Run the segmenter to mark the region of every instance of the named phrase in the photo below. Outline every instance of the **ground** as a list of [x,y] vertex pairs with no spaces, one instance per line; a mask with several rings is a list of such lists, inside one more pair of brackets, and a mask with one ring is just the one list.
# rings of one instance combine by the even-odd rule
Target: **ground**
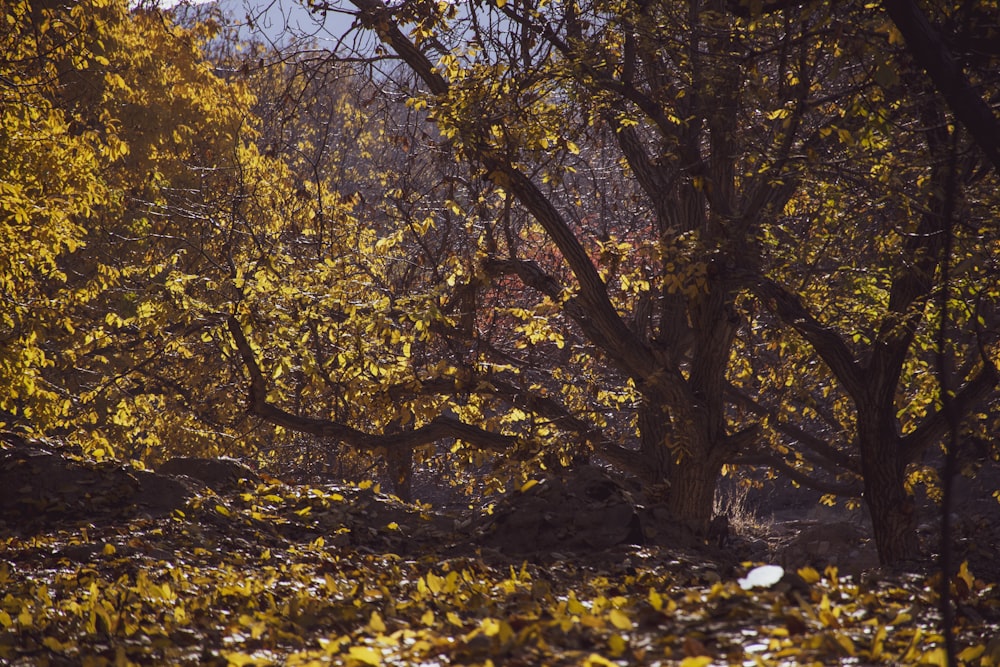
[[[106,665],[151,664],[206,665],[495,665],[942,664],[944,652],[937,622],[938,577],[931,561],[902,570],[826,565],[823,560],[867,549],[863,534],[821,530],[767,536],[715,535],[710,541],[661,530],[654,539],[644,538],[656,508],[623,509],[638,504],[621,485],[588,468],[567,481],[547,479],[514,491],[486,511],[457,513],[400,502],[370,484],[295,486],[254,475],[234,462],[212,465],[191,461],[179,463],[169,475],[140,474],[120,466],[67,461],[51,452],[6,450],[0,461],[0,501],[5,505],[0,540],[0,663],[15,665]],[[972,564],[963,567],[950,581],[958,602],[956,625],[960,655],[967,665],[1000,663],[1000,598],[995,580],[981,575]],[[778,582],[756,581],[755,567],[769,562],[786,565]],[[805,517],[816,528],[838,523]]]

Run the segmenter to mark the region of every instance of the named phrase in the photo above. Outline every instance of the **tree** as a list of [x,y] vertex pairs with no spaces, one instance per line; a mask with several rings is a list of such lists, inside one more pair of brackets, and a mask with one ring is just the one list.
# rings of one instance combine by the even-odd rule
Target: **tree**
[[[968,130],[995,170],[1000,171],[1000,130],[995,114],[973,87],[962,65],[953,53],[956,49],[968,56],[974,54],[987,59],[997,56],[996,48],[990,39],[995,28],[989,20],[989,12],[997,10],[994,3],[969,3],[961,7],[950,8],[950,21],[963,23],[953,33],[950,45],[912,0],[886,0],[883,5],[896,27],[902,34],[914,59],[927,73],[948,104],[953,114]],[[968,40],[964,45],[956,43],[962,38]]]
[[[172,25],[156,10],[134,9],[124,1],[18,6],[10,11],[4,94],[8,97],[5,158],[11,185],[5,231],[17,236],[10,259],[11,288],[22,296],[23,308],[11,310],[10,364],[12,397],[3,408],[17,417],[18,428],[40,435],[60,436],[91,455],[154,461],[170,449],[225,453],[236,436],[249,430],[245,411],[237,401],[225,400],[228,363],[213,340],[232,311],[235,266],[251,273],[269,260],[264,232],[295,223],[308,211],[285,205],[296,200],[293,180],[282,164],[256,151],[252,99],[243,83],[222,80],[201,53],[201,45],[214,34],[210,23],[181,28]],[[49,416],[28,401],[46,399]]]
[[[445,391],[452,412],[480,425],[473,439],[488,447],[508,445],[516,435],[529,450],[568,438],[668,489],[666,501],[676,517],[698,531],[707,527],[719,471],[754,439],[754,423],[734,422],[726,392],[733,343],[741,325],[736,286],[724,268],[759,263],[759,236],[776,222],[816,150],[837,146],[830,106],[858,92],[856,82],[824,77],[843,64],[833,55],[854,37],[829,27],[827,10],[817,7],[744,19],[719,6],[696,3],[636,4],[594,3],[584,7],[521,3],[482,4],[465,13],[450,5],[410,4],[395,6],[364,0],[354,3],[357,24],[376,33],[416,78],[410,104],[431,114],[440,135],[439,146],[466,167],[477,207],[454,206],[467,220],[462,247],[476,249],[465,261],[447,263],[434,292],[438,310],[418,340],[436,340],[438,351],[461,345],[475,353],[444,372],[420,370],[408,396]],[[257,397],[265,392],[264,377],[245,353]],[[322,420],[299,424],[331,434],[343,425]],[[604,204],[611,213],[602,220],[593,203],[614,196],[625,201]],[[413,442],[420,428],[378,442]],[[350,432],[341,437],[363,443],[361,434]],[[286,410],[270,417],[292,422]],[[428,413],[424,425],[442,422]],[[494,316],[481,306],[495,303]]]
[[[948,125],[944,107],[921,86],[903,86],[894,69],[907,67],[885,46],[875,49],[878,59],[866,105],[854,109],[855,125],[842,127],[851,167],[839,167],[835,179],[821,174],[804,196],[790,202],[789,219],[801,218],[802,253],[784,268],[771,265],[772,277],[751,279],[746,286],[774,313],[807,342],[808,352],[822,359],[833,378],[805,370],[795,385],[809,400],[786,412],[780,429],[799,443],[797,447],[839,474],[862,480],[881,560],[890,563],[918,556],[913,483],[928,474],[915,466],[928,448],[940,442],[947,431],[948,415],[933,374],[937,324],[942,317],[955,321],[955,331],[984,326],[994,307],[995,289],[989,274],[988,244],[996,234],[994,184],[959,132]],[[974,335],[951,335],[942,354],[949,356],[950,407],[957,419],[971,414],[995,389],[997,378],[991,354]],[[831,380],[854,407],[837,415],[827,409],[824,428],[808,427],[808,414],[818,418],[817,403],[831,394]],[[935,303],[942,289],[955,290],[945,313]],[[953,220],[961,221],[951,253],[944,253]]]
[[0,175],[0,243],[5,248],[0,265],[0,417],[4,430],[34,435],[65,425],[72,401],[47,374],[58,361],[58,352],[48,345],[53,333],[72,334],[78,325],[68,311],[91,300],[95,293],[68,286],[63,261],[86,244],[86,222],[115,198],[102,172],[128,151],[108,121],[81,131],[75,116],[52,101],[59,88],[62,62],[80,68],[98,64],[102,57],[85,48],[79,32],[87,19],[84,6],[60,11],[23,3],[4,5],[2,17],[8,27],[0,36]]
[[[920,379],[933,365],[933,324],[940,313],[934,314],[931,301],[940,288],[941,249],[947,192],[944,181],[948,178],[948,136],[941,119],[930,127],[936,136],[927,138],[931,161],[923,211],[909,213],[891,201],[874,204],[886,226],[874,264],[852,262],[816,275],[823,286],[814,287],[809,277],[792,289],[768,279],[757,279],[750,289],[789,326],[799,333],[820,357],[853,404],[849,419],[835,436],[846,436],[850,445],[846,469],[860,473],[881,559],[888,563],[917,557],[915,506],[907,470],[929,446],[942,440],[946,425],[937,388]],[[979,347],[967,340],[951,340],[959,389],[953,398],[957,414],[966,414],[983,401],[998,381],[991,361],[982,364]],[[838,309],[824,309],[818,306],[832,297],[828,286],[842,273],[860,272],[872,282],[867,290],[856,282],[849,291],[835,292]],[[842,451],[833,442],[824,441],[821,447],[812,447],[822,453]],[[977,311],[960,304],[958,316],[965,321]],[[965,294],[983,294],[983,284],[972,282]],[[856,247],[840,259],[858,260]],[[963,280],[980,281],[985,275],[966,275]],[[908,261],[892,261],[884,253],[891,253]],[[803,299],[815,290],[830,295],[823,299],[814,294]],[[826,250],[837,257],[834,244]],[[802,438],[805,448],[814,443]],[[855,221],[845,228],[859,228]],[[837,463],[837,455],[826,457]]]
[[[618,382],[633,391],[619,393],[639,437],[638,447],[594,436],[606,423],[577,429],[604,456],[671,486],[667,501],[676,516],[695,527],[705,527],[717,475],[753,439],[755,418],[738,426],[725,391],[734,371],[731,349],[739,330],[738,293],[751,292],[808,341],[852,399],[858,463],[883,560],[890,562],[914,555],[915,541],[906,485],[905,465],[940,434],[941,417],[929,418],[908,440],[913,450],[902,456],[887,444],[897,437],[898,382],[910,356],[923,306],[934,289],[949,159],[949,135],[930,129],[925,136],[929,159],[925,214],[909,216],[912,228],[892,250],[916,255],[916,263],[900,266],[886,255],[888,246],[856,261],[873,261],[869,279],[889,296],[873,323],[873,357],[854,358],[852,348],[772,280],[743,279],[778,259],[766,242],[783,229],[785,208],[799,195],[808,170],[872,150],[872,140],[885,141],[890,116],[876,95],[893,81],[892,64],[859,26],[878,25],[879,16],[869,10],[773,7],[737,11],[723,4],[578,6],[554,8],[526,3],[483,4],[466,13],[416,4],[394,7],[367,0],[354,3],[360,24],[375,31],[420,80],[414,104],[429,110],[452,153],[529,215],[549,255],[527,259],[516,243],[484,243],[479,272],[491,288],[512,277],[544,297],[548,323],[562,320],[601,364],[599,388]],[[566,181],[564,156],[600,136],[608,128],[649,223],[639,237],[647,243],[595,235],[560,192]],[[992,385],[989,368],[981,365],[959,398],[966,408],[976,404]],[[939,113],[913,94],[911,110],[931,122]],[[844,215],[831,235],[863,229],[857,218]],[[821,187],[838,192],[843,173],[827,170]],[[640,249],[650,254],[635,262],[622,269],[622,256]],[[833,17],[859,25],[857,32],[831,28]],[[811,443],[830,455],[834,450],[814,436]],[[854,467],[851,457],[831,456]],[[577,167],[592,154],[584,150]]]
[[[700,533],[708,528],[718,476],[733,463],[771,464],[802,481],[815,466],[830,471],[826,491],[863,487],[884,562],[911,557],[916,549],[910,494],[918,458],[945,432],[940,390],[928,378],[935,317],[976,330],[947,340],[956,393],[950,404],[966,414],[992,392],[996,380],[989,337],[996,291],[988,272],[996,216],[995,183],[933,95],[901,83],[897,35],[876,8],[776,2],[752,7],[723,2],[547,4],[525,0],[458,5],[352,0],[357,27],[380,37],[382,51],[352,54],[279,54],[279,62],[261,71],[221,51],[211,64],[201,51],[216,29],[209,23],[178,27],[157,10],[97,0],[93,4],[11,10],[3,93],[26,104],[4,109],[5,225],[14,251],[3,269],[10,300],[2,371],[9,380],[4,419],[23,430],[67,436],[93,454],[153,460],[171,451],[250,452],[262,462],[306,462],[299,434],[389,458],[404,494],[412,458],[434,446],[477,467],[496,454],[520,477],[594,455],[634,473],[679,522]],[[963,220],[948,254],[940,239],[954,219]],[[59,166],[24,148],[33,142],[51,148]],[[943,309],[933,300],[944,282],[955,298]]]

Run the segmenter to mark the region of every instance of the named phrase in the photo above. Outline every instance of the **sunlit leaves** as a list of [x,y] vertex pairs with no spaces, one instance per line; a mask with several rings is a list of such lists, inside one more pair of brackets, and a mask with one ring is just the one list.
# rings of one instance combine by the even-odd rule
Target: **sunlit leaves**
[[73,332],[72,307],[93,297],[92,293],[67,289],[64,257],[85,245],[86,222],[115,199],[102,172],[127,152],[127,147],[117,137],[112,123],[88,129],[73,128],[76,119],[54,99],[57,91],[56,62],[79,53],[81,67],[89,58],[78,33],[77,15],[58,21],[52,12],[42,11],[33,31],[31,6],[24,3],[7,7],[4,17],[8,27],[0,38],[0,75],[5,83],[0,90],[0,243],[5,248],[0,264],[0,294],[5,295],[0,324],[4,333],[0,351],[0,409],[16,418],[19,428],[40,431],[59,423],[68,413],[67,401],[43,378],[45,369],[55,366],[57,351],[41,347],[49,331]]
[[[742,590],[736,576],[753,571],[748,563],[729,578],[704,563],[679,560],[667,551],[636,549],[629,553],[629,568],[564,557],[540,565],[468,554],[448,557],[420,551],[403,558],[390,552],[372,552],[389,533],[371,534],[352,545],[334,539],[333,526],[364,526],[372,513],[392,512],[420,544],[439,547],[442,539],[401,505],[381,507],[359,489],[311,489],[266,485],[193,503],[185,517],[38,536],[30,539],[4,538],[3,547],[11,562],[0,567],[4,596],[0,602],[0,659],[16,659],[22,652],[87,661],[108,648],[134,662],[167,661],[180,664],[210,660],[226,664],[391,664],[436,661],[449,664],[497,664],[501,658],[554,664],[652,664],[664,660],[690,665],[750,660],[816,662],[846,659],[907,663],[936,660],[942,639],[927,626],[927,611],[937,601],[924,576],[902,576],[860,584],[834,570],[800,569],[803,584],[778,583],[771,589]],[[965,564],[955,578],[968,609],[987,614],[994,604],[993,585],[979,581]],[[960,649],[966,657],[985,654],[984,625],[963,625]],[[328,540],[311,539],[318,517],[325,517]],[[229,505],[230,516],[220,518],[210,504]],[[305,518],[292,510],[312,507]],[[334,495],[349,496],[352,502],[335,501]]]

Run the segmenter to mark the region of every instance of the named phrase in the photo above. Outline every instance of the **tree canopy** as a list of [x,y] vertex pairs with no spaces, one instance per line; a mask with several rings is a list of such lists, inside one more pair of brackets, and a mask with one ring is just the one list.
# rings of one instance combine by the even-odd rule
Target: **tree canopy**
[[[683,544],[709,545],[724,535],[723,489],[812,488],[824,504],[863,509],[881,565],[902,565],[940,549],[923,534],[955,472],[982,479],[995,461],[1000,221],[995,3],[658,1],[477,0],[468,2],[306,1],[311,12],[351,19],[335,48],[301,38],[286,45],[234,42],[220,15],[177,12],[127,0],[46,1],[3,3],[0,67],[0,434],[11,453],[31,443],[69,457],[142,471],[177,456],[238,457],[276,483],[374,478],[408,502],[423,496],[493,510],[502,497],[597,466],[631,489],[639,541],[674,533]],[[595,603],[594,627],[623,630],[639,604],[631,587],[623,601]],[[942,579],[982,594],[967,564]],[[522,639],[513,626],[479,624],[486,638]],[[367,608],[369,627],[385,635],[391,610]],[[837,587],[837,572],[802,574],[807,583]],[[9,629],[24,610],[8,600],[0,625]],[[647,599],[657,614],[666,601]]]

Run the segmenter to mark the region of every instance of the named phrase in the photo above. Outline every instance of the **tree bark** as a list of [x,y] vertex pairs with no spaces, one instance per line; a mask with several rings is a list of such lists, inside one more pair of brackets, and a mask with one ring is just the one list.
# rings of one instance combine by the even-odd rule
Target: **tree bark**
[[873,531],[880,562],[886,564],[916,559],[919,555],[919,545],[916,532],[915,505],[913,496],[905,491],[905,462],[902,455],[902,449],[891,420],[880,418],[878,411],[868,415],[867,411],[859,413],[858,434],[858,444],[861,455],[864,480],[864,497],[873,525]]
[[391,479],[394,493],[402,500],[406,502],[413,502],[413,496],[412,484],[413,478],[413,448],[395,448],[386,451],[386,460],[388,472]]
[[695,534],[702,535],[707,533],[714,511],[715,493],[723,462],[727,459],[722,453],[732,450],[728,442],[710,442],[709,429],[703,424],[689,422],[673,423],[669,412],[654,401],[648,400],[639,411],[641,473],[649,484],[649,493],[657,500],[664,493],[667,509],[672,519]]
[[713,515],[715,494],[718,480],[721,472],[721,463],[714,457],[681,456],[671,467],[669,493],[667,499],[667,508],[671,516],[694,533],[698,535],[706,535]]

